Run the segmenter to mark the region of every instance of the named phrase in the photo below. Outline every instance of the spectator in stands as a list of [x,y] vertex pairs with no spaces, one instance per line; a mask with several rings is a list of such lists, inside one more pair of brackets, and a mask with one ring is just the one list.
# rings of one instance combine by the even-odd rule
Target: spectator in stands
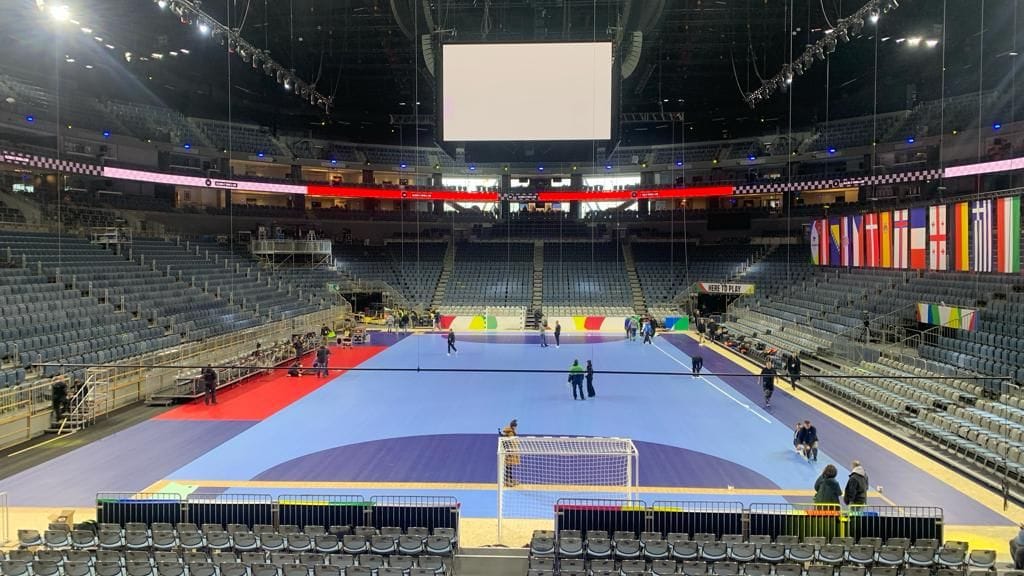
[[798,455],[803,456],[804,452],[803,443],[803,422],[798,421],[795,426],[794,432],[793,443],[794,449]]
[[699,376],[703,365],[703,359],[700,354],[696,354],[691,357],[692,376]]
[[52,408],[56,422],[59,421],[64,412],[67,408],[68,403],[67,390],[67,384],[64,377],[58,377],[52,386],[51,390]]
[[586,398],[583,388],[583,384],[585,376],[584,369],[578,364],[578,359],[574,359],[573,363],[569,370],[568,381],[571,387],[574,400],[577,399],[577,389],[579,393],[578,400],[585,400]]
[[813,501],[817,504],[833,504],[838,506],[842,495],[840,487],[836,480],[837,470],[834,465],[828,464],[814,484],[815,493]]
[[450,356],[453,351],[457,354],[457,348],[455,347],[455,343],[456,339],[455,334],[452,328],[449,329],[447,336],[447,355]]
[[851,465],[851,472],[848,479],[843,496],[844,503],[848,505],[866,505],[869,488],[869,479],[860,462],[855,459]]
[[328,364],[328,359],[330,352],[325,344],[322,344],[317,351],[316,358],[319,368],[317,374],[322,377],[326,377],[329,375]]
[[[513,475],[513,470],[520,462],[520,458],[518,454],[512,453],[506,456],[505,467],[505,483],[508,487],[516,485]],[[505,428],[500,431],[500,435],[504,437],[517,437],[517,420],[513,419]],[[514,443],[510,443],[509,447],[513,453],[519,441],[515,441]]]
[[296,358],[302,357],[303,347],[301,337],[294,335],[292,339],[292,343],[295,353]]
[[696,320],[696,328],[698,333],[699,339],[699,345],[702,345],[704,342],[706,330],[707,328],[703,319],[698,316]]
[[765,406],[770,408],[770,400],[774,391],[774,381],[777,373],[771,360],[769,359],[765,361],[765,365],[760,374],[761,382],[765,400]]
[[818,442],[819,440],[816,428],[809,420],[804,420],[802,443],[804,447],[804,456],[810,462],[817,462],[818,450]]
[[594,372],[591,360],[588,360],[586,364],[585,374],[586,374],[587,391],[588,397],[592,398],[597,394],[593,386],[593,382]]
[[864,329],[864,334],[865,344],[870,344],[870,313],[866,310],[862,310],[862,321]]
[[1021,524],[1019,533],[1015,538],[1009,541],[1010,550],[1012,559],[1013,559],[1014,569],[1019,570],[1024,569],[1024,524]]
[[538,325],[538,329],[540,338],[540,347],[548,347],[546,333],[547,327],[542,320]]
[[553,332],[556,345],[556,349],[560,347],[560,340],[561,328],[560,321],[556,320]]
[[218,375],[211,365],[207,365],[202,372],[202,379],[204,383],[205,392],[204,395],[204,404],[206,405],[217,404],[216,397],[216,392],[218,380]]
[[795,353],[789,355],[785,366],[793,389],[796,390],[800,376],[801,368],[801,362],[797,354]]

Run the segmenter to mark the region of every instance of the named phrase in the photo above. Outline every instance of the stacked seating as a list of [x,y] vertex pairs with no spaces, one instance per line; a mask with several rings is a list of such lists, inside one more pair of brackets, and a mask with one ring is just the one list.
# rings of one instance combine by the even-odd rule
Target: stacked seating
[[533,243],[474,243],[464,242],[456,244],[454,271],[445,290],[444,305],[508,306],[529,306],[532,295]]
[[211,143],[219,149],[231,149],[238,152],[253,154],[263,153],[268,156],[281,156],[283,152],[274,140],[267,128],[260,126],[242,123],[230,123],[207,119],[193,119]]
[[[171,276],[187,284],[202,288],[210,294],[219,294],[219,298],[237,306],[251,314],[275,320],[292,317],[316,311],[320,304],[301,300],[280,287],[268,276],[257,273],[254,262],[231,253],[228,249],[210,245],[187,247],[163,240],[135,239],[132,246],[133,257],[140,260],[143,255],[147,263],[155,261],[158,270],[169,271]],[[258,320],[249,320],[248,325],[258,324]]]
[[116,120],[138,139],[178,144],[190,143],[196,145],[206,142],[202,136],[191,124],[185,116],[167,107],[109,100],[100,103],[107,116]]
[[756,247],[749,245],[686,245],[682,243],[657,242],[632,242],[632,248],[637,273],[648,307],[662,307],[671,304],[678,295],[688,289],[687,282],[718,281],[728,279],[741,271],[743,266],[753,255]]
[[50,576],[211,576],[442,576],[452,573],[453,557],[458,545],[456,531],[449,528],[388,527],[356,526],[286,526],[231,524],[227,525],[153,522],[152,524],[129,522],[122,526],[118,524],[100,524],[98,532],[78,529],[70,532],[54,527],[41,534],[34,530],[18,530],[19,548],[11,551],[0,565],[0,570],[6,576],[25,576],[39,574]]
[[612,243],[595,243],[549,242],[544,244],[543,291],[543,302],[546,310],[551,313],[550,307],[562,309],[577,309],[580,313],[601,314],[606,310],[621,309],[632,300],[626,269],[619,245]]
[[940,545],[935,539],[894,537],[884,541],[876,537],[815,537],[752,535],[746,538],[740,535],[705,533],[676,533],[615,531],[611,534],[602,530],[562,530],[558,532],[542,531],[535,532],[530,545],[529,576],[659,576],[671,574],[736,576],[742,574],[750,576],[961,576],[966,569],[993,570],[997,553],[990,550],[968,550],[966,542],[950,542]]
[[18,209],[11,207],[0,201],[0,223],[7,224],[22,224],[26,222],[24,214]]
[[435,292],[443,267],[444,256],[448,245],[440,242],[393,242],[383,246],[335,246],[335,257],[338,268],[358,280],[382,281],[401,293],[412,305],[424,307],[429,304]]

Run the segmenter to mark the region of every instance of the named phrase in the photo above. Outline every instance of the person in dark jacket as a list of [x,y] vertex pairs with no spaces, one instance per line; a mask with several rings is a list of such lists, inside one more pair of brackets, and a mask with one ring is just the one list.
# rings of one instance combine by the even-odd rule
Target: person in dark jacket
[[205,391],[204,396],[204,404],[206,405],[217,404],[216,397],[216,391],[218,379],[218,374],[209,364],[202,370],[202,377],[204,384]]
[[848,479],[843,496],[844,503],[848,505],[866,505],[868,491],[870,486],[868,477],[860,462],[854,459],[851,466],[851,472]]
[[818,442],[819,440],[816,428],[809,420],[805,420],[803,428],[802,443],[804,447],[804,456],[810,462],[817,462],[818,450]]
[[837,470],[834,465],[828,464],[814,484],[815,493],[813,501],[817,504],[833,504],[838,506],[842,495],[840,486],[836,480]]
[[700,354],[696,354],[691,357],[692,376],[699,376],[703,365],[703,359]]
[[573,398],[577,400],[577,391],[579,400],[585,400],[586,398],[583,388],[583,384],[585,376],[583,367],[579,365],[578,360],[575,360],[569,370],[568,381],[571,386]]
[[56,421],[59,421],[64,412],[67,410],[68,402],[68,390],[66,380],[62,377],[58,377],[51,389],[52,410]]
[[777,373],[771,360],[769,359],[765,361],[765,366],[760,374],[761,383],[764,395],[766,407],[770,407],[770,400],[774,391],[774,381]]
[[453,351],[457,353],[457,349],[455,346],[455,335],[453,329],[450,328],[447,335],[447,355],[450,356]]
[[793,443],[794,449],[797,454],[803,456],[804,451],[802,442],[804,437],[803,430],[803,422],[798,421],[795,426],[794,432]]
[[562,329],[560,322],[556,320],[553,332],[556,345],[556,350],[560,345],[560,336]]
[[696,320],[696,329],[698,333],[699,337],[699,344],[704,344],[705,336],[707,328],[703,319],[698,316]]
[[587,395],[591,398],[597,395],[593,386],[593,382],[594,372],[591,360],[588,360],[586,364],[585,374],[586,378],[587,390]]
[[797,389],[798,382],[800,378],[801,366],[801,362],[799,358],[796,354],[790,354],[787,360],[785,367],[791,383],[793,391]]
[[330,352],[326,345],[321,345],[316,352],[316,360],[319,367],[317,373],[318,376],[325,377],[329,376],[328,359]]

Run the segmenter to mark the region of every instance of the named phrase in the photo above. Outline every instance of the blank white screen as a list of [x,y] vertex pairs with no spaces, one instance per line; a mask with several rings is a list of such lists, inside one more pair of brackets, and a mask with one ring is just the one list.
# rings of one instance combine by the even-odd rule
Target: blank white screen
[[443,46],[443,106],[444,140],[451,141],[609,140],[611,136],[612,112],[612,47],[610,42],[597,43],[449,44]]

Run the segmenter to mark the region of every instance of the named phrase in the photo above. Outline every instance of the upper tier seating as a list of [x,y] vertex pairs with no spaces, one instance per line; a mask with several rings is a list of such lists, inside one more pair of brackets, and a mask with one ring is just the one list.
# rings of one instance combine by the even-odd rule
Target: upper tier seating
[[602,313],[601,308],[620,308],[632,302],[627,275],[619,245],[612,243],[597,243],[559,242],[549,241],[544,244],[543,301],[546,311],[548,306],[578,308],[581,313]]
[[474,243],[462,242],[456,244],[454,270],[445,292],[444,304],[450,305],[505,306],[529,306],[532,295],[533,243]]
[[424,307],[431,303],[442,270],[447,244],[439,242],[391,242],[384,246],[355,246],[335,245],[334,251],[337,267],[357,280],[383,281],[403,295],[413,306]]
[[632,249],[637,273],[647,304],[656,307],[670,304],[677,296],[695,282],[726,280],[738,273],[755,252],[756,247],[749,245],[698,245],[657,241],[653,242],[632,242]]

